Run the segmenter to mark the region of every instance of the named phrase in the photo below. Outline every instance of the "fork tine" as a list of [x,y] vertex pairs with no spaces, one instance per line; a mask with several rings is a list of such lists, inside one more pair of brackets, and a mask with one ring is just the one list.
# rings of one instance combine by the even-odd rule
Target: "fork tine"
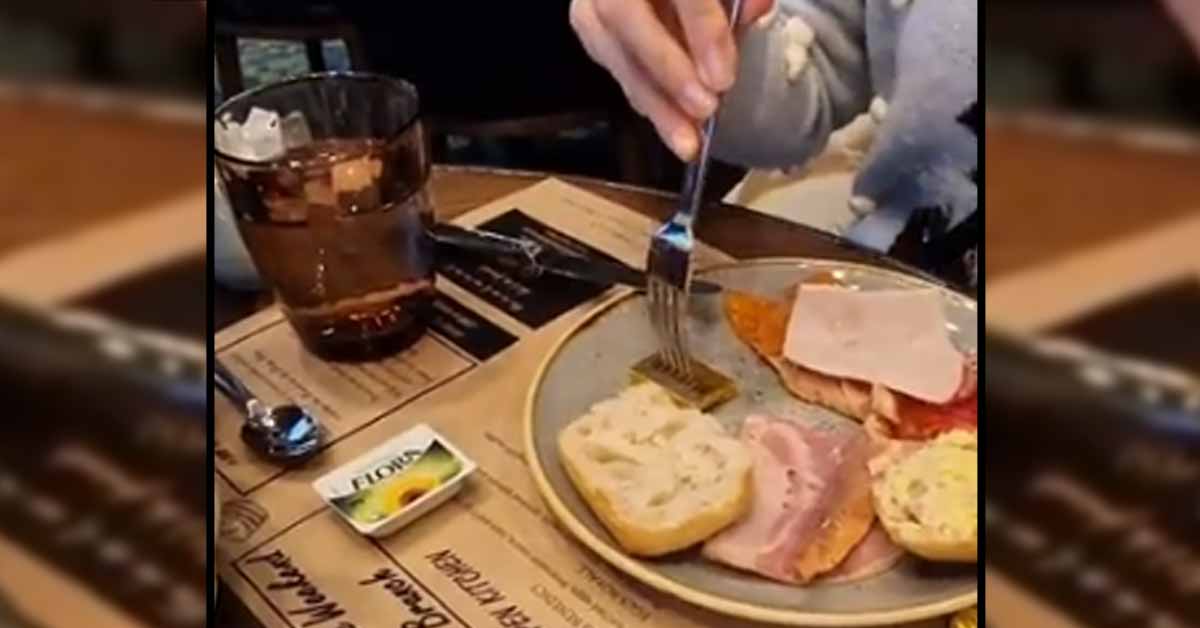
[[677,336],[678,332],[676,311],[677,293],[672,287],[667,286],[664,291],[664,315],[667,333],[666,338],[666,345],[670,353],[672,370],[678,375],[682,374],[682,357],[678,350]]
[[683,363],[683,354],[679,350],[679,302],[677,289],[672,288],[667,293],[667,327],[668,335],[667,339],[671,344],[671,357],[673,362],[674,370],[679,375],[683,375],[684,364]]
[[686,342],[685,307],[685,295],[681,290],[675,289],[673,293],[673,337],[680,362],[681,373],[685,379],[691,377],[690,358]]
[[658,338],[661,346],[662,335],[655,299],[655,295],[656,289],[654,280],[650,279],[647,284],[646,295],[646,306],[648,315],[655,334]]
[[678,357],[680,373],[684,379],[690,379],[691,375],[690,360],[686,339],[686,327],[684,321],[684,293],[677,289],[672,289],[672,333],[674,345]]
[[672,308],[673,294],[672,287],[659,279],[656,283],[655,302],[659,319],[660,333],[660,352],[666,365],[672,373],[679,372],[679,361],[675,348],[673,328],[673,312]]
[[667,365],[672,372],[676,371],[677,365],[676,356],[674,352],[671,329],[670,287],[663,282],[659,282],[657,296],[657,301],[662,329],[661,344],[661,350]]
[[665,318],[667,333],[665,342],[671,361],[672,371],[677,375],[682,375],[683,366],[677,340],[678,329],[677,324],[677,292],[672,287],[668,287],[665,292]]
[[667,350],[669,341],[664,312],[663,284],[658,278],[651,278],[647,285],[648,305],[652,323],[659,340],[658,354],[661,361],[669,366],[670,362]]

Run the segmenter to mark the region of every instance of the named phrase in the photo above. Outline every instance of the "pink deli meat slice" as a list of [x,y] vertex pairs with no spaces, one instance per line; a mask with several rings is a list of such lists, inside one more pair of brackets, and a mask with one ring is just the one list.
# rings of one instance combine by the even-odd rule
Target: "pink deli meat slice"
[[754,461],[754,500],[747,516],[710,539],[703,548],[704,556],[718,562],[785,582],[797,582],[794,564],[799,554],[817,535],[822,525],[831,515],[841,490],[839,480],[843,477],[865,477],[865,474],[844,474],[845,465],[866,464],[868,445],[865,435],[860,430],[824,431],[791,421],[751,415],[743,424],[741,436],[751,449]]
[[950,341],[940,295],[932,289],[860,291],[834,286],[805,286],[798,290],[788,323],[783,350],[784,357],[795,364],[826,375],[875,384],[932,404],[945,404],[962,394],[964,376],[967,372],[966,358]]
[[866,536],[837,568],[821,577],[821,582],[836,583],[860,580],[880,574],[894,567],[905,554],[904,550],[893,543],[881,525],[877,521]]

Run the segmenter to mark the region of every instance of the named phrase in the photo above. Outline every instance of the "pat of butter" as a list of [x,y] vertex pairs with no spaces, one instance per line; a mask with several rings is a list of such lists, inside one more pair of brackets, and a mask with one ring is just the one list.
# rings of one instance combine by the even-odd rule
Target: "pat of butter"
[[427,425],[420,424],[316,480],[312,485],[327,504],[360,533],[375,537],[391,534],[440,505],[459,491],[467,477],[476,469],[476,465],[443,437]]

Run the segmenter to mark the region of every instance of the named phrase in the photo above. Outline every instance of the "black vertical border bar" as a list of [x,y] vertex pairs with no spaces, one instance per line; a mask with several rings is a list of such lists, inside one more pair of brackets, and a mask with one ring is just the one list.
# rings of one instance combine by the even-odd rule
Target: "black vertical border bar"
[[[206,369],[210,378],[213,371],[214,351],[214,299],[215,281],[214,262],[211,244],[214,238],[214,197],[213,128],[211,122],[215,106],[214,18],[205,0],[201,1],[206,27],[205,58],[206,92],[206,165],[205,184],[208,188],[206,199],[206,240],[205,251],[207,278],[206,285],[207,320],[206,325]],[[210,383],[206,388],[207,453],[206,458],[206,483],[208,487],[206,526],[207,534],[206,589],[208,596],[206,603],[209,609],[206,619],[206,626],[214,627],[217,618],[216,599],[216,570],[215,535],[217,528],[214,509],[216,488],[214,455],[215,443],[213,389]]]
[[[981,218],[977,254],[978,269],[976,295],[978,314],[978,370],[979,436],[983,436],[986,420],[986,356],[986,258],[985,254],[986,234],[986,209],[985,205],[986,155],[985,140],[987,133],[987,112],[985,60],[986,42],[986,12],[977,12],[977,40],[982,36],[983,42],[977,41],[978,105],[981,109],[981,133],[977,137],[977,203]],[[986,556],[987,534],[985,525],[976,525],[982,534],[978,540],[977,575],[977,611],[981,626],[986,626],[986,573],[987,565]],[[977,516],[986,520],[986,496],[982,488],[986,486],[985,475],[987,467],[987,444],[980,439],[978,450],[978,469]]]

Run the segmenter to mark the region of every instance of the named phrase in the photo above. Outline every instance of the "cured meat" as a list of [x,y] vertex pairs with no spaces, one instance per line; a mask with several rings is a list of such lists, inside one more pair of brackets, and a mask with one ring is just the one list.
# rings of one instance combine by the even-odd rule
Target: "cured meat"
[[904,550],[892,542],[883,527],[876,521],[866,536],[835,569],[821,577],[821,582],[832,583],[840,583],[861,580],[880,574],[894,567],[905,554]]
[[875,514],[867,463],[870,449],[864,433],[860,433],[846,447],[839,471],[832,510],[811,542],[800,551],[794,562],[795,575],[800,582],[807,582],[836,568],[866,537],[875,519]]
[[850,378],[881,384],[892,390],[928,403],[942,404],[953,400],[960,390],[966,370],[964,356],[950,341],[939,295],[933,290],[852,290],[836,286],[806,286],[802,287],[792,305],[782,352],[785,358],[802,367],[837,378]]
[[754,461],[754,501],[747,516],[710,539],[704,546],[703,554],[713,560],[784,582],[805,582],[836,567],[866,535],[874,518],[870,495],[870,480],[866,467],[871,445],[861,430],[824,431],[789,421],[751,415],[743,424],[741,436],[751,449]]
[[785,302],[746,293],[730,292],[725,299],[725,310],[733,333],[777,371],[786,390],[801,400],[825,407],[865,423],[875,422],[888,438],[927,439],[953,429],[977,429],[977,363],[974,355],[963,355],[961,361],[962,374],[951,403],[931,404],[894,391],[881,384],[870,384],[851,378],[834,377],[797,365],[783,356],[784,342],[788,327],[788,310]]
[[924,403],[897,395],[898,403],[897,420],[893,426],[893,437],[906,440],[928,440],[941,434],[959,429],[978,430],[978,400],[976,395],[941,406]]
[[861,420],[870,413],[870,388],[864,384],[848,380],[841,380],[800,367],[784,359],[782,353],[789,311],[784,303],[746,293],[730,292],[725,298],[725,310],[734,334],[757,353],[779,373],[783,384],[793,395],[803,400],[820,405]]

